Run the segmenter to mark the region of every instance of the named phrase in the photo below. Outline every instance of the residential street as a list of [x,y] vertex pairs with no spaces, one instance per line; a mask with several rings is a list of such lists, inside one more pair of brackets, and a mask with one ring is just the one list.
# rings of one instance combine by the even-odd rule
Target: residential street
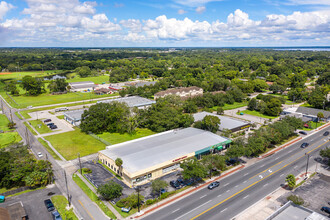
[[[195,193],[185,197],[143,218],[148,220],[157,219],[172,219],[176,220],[183,219],[230,219],[246,209],[256,202],[263,198],[276,189],[284,185],[286,175],[291,174],[297,175],[305,170],[307,158],[304,153],[309,153],[312,157],[309,161],[309,167],[314,166],[315,162],[312,158],[318,155],[320,150],[329,145],[329,137],[324,137],[323,133],[328,129],[324,129],[274,154],[223,179],[220,179],[220,187],[210,190],[205,187]],[[299,146],[304,142],[310,143],[309,147],[303,149]]]
[[[69,192],[72,197],[72,203],[74,207],[79,214],[84,220],[89,219],[97,220],[108,219],[98,207],[97,205],[92,202],[89,198],[75,183],[72,179],[72,167],[70,164],[67,168],[71,168],[67,175],[67,179]],[[38,141],[32,133],[27,129],[23,123],[14,113],[17,109],[11,109],[13,121],[16,123],[17,130],[23,139],[25,143],[28,142],[31,147],[32,153],[36,154],[41,151],[45,158],[45,154],[48,156],[48,160],[52,163],[55,176],[55,182],[56,186],[60,189],[62,194],[66,196],[66,187],[64,175],[64,169],[61,167]],[[10,120],[11,117],[9,108],[5,102],[3,102],[4,112]],[[71,161],[66,163],[72,163]]]

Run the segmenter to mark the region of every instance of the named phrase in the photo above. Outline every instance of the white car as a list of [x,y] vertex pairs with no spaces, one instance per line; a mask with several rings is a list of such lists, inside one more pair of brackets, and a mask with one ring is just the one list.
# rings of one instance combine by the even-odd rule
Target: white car
[[39,158],[43,156],[41,152],[37,152],[39,153],[37,154]]

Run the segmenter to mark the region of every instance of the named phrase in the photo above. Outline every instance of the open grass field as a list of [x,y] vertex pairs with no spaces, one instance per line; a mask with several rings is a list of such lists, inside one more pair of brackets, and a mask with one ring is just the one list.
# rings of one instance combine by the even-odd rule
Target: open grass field
[[46,141],[45,142],[42,138],[38,138],[38,141],[45,147],[49,154],[51,154],[54,159],[57,160],[61,160],[61,159],[49,146]]
[[77,216],[74,213],[72,208],[68,210],[67,211],[66,207],[68,204],[68,202],[66,198],[62,195],[54,195],[56,196],[52,196],[51,199],[53,203],[56,208],[56,209],[60,214],[62,218],[62,219],[71,220],[78,220]]
[[76,130],[59,134],[51,135],[44,138],[49,141],[53,146],[65,159],[70,160],[75,159],[77,158],[77,154],[80,153],[81,157],[92,154],[105,149],[105,144],[89,135],[86,134],[80,131],[80,129],[76,129]]
[[23,95],[17,96],[12,96],[11,95],[12,99],[4,92],[0,92],[0,96],[1,94],[11,106],[15,108],[25,108],[29,106],[34,106],[32,107],[56,104],[68,102],[72,102],[86,100],[88,101],[92,99],[97,98],[116,96],[118,94],[115,94],[96,95],[92,93],[79,93],[81,92],[74,93],[70,93],[58,95],[52,95],[48,93],[44,93],[38,96],[28,96],[21,94]]
[[8,145],[20,142],[22,139],[18,133],[16,132],[8,132],[6,133],[0,133],[0,149],[8,146]]
[[304,126],[303,130],[309,131],[317,128],[325,124],[324,122],[316,122],[318,123],[310,121],[307,123],[309,126],[309,128],[305,128]]
[[53,132],[55,131],[52,130],[41,121],[43,120],[30,120],[29,123],[41,134]]
[[5,79],[14,79],[18,80],[24,77],[25,76],[29,75],[35,77],[43,77],[56,74],[57,73],[62,72],[58,70],[48,70],[46,71],[34,71],[18,72],[14,72],[0,73],[0,80]]
[[73,175],[72,177],[75,182],[84,192],[92,201],[96,203],[99,207],[106,215],[112,219],[117,219],[116,217],[111,211],[98,197],[83,181],[78,175],[74,174]]
[[[239,108],[246,106],[247,106],[248,103],[245,101],[241,102],[234,102],[234,104],[225,104],[222,108],[225,110],[229,110]],[[211,108],[215,111],[217,111],[217,108],[221,106],[215,106]]]
[[[243,111],[240,112],[244,112],[242,113],[247,114],[255,116],[264,118],[271,119],[278,118],[275,116],[269,116],[261,113],[257,111],[243,110]],[[239,113],[236,114],[239,115]]]
[[147,136],[154,134],[156,133],[148,129],[144,129],[138,128],[136,129],[136,133],[132,135],[126,134],[128,133],[123,134],[115,133],[110,133],[106,132],[97,136],[112,144],[115,144],[124,142]]
[[8,131],[10,130],[7,125],[8,125],[9,121],[10,122],[6,116],[7,115],[1,114],[0,115],[0,130],[4,131]]
[[73,82],[90,81],[94,82],[96,84],[109,83],[109,76],[103,75],[104,76],[99,76],[91,77],[81,78],[78,76],[76,76],[76,77],[72,79],[68,79],[67,81],[68,83]]

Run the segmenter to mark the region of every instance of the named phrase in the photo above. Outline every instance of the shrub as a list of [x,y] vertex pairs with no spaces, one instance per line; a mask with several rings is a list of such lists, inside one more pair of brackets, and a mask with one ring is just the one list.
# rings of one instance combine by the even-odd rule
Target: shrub
[[286,178],[286,183],[287,181],[288,185],[291,189],[295,187],[296,183],[296,180],[294,175],[293,174],[289,174]]
[[120,197],[122,195],[122,191],[123,187],[119,184],[114,182],[115,181],[111,181],[98,187],[97,192],[103,196],[106,200],[109,200]]
[[297,205],[302,205],[304,204],[304,200],[300,197],[295,195],[291,195],[287,197],[288,202],[289,201],[293,201],[292,202]]
[[[121,207],[119,208],[125,207],[129,207],[136,208],[138,204],[137,205],[138,201],[138,195],[134,193],[132,194],[127,197],[120,200],[116,203],[116,206]],[[140,203],[141,206],[143,199],[144,201],[144,197],[141,195],[139,195]]]
[[146,205],[151,205],[158,201],[157,199],[149,199],[146,201]]
[[89,168],[84,168],[81,170],[85,173],[92,173],[92,170]]

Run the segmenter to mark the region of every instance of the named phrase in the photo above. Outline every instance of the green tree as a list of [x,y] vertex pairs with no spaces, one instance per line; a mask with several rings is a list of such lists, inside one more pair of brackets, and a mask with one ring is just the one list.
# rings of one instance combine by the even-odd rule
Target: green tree
[[22,79],[22,88],[26,90],[27,94],[34,96],[36,96],[40,94],[44,91],[43,84],[42,80],[38,78],[35,78],[31,76],[24,76]]
[[223,115],[224,113],[224,109],[222,107],[218,107],[217,110],[217,114],[219,115]]
[[180,164],[180,167],[183,169],[182,174],[183,178],[186,179],[195,178],[193,179],[200,178],[204,178],[207,174],[207,170],[196,158],[187,160]]
[[48,176],[46,172],[36,171],[34,171],[27,176],[24,179],[26,186],[33,187],[31,188],[36,188],[38,187],[47,185],[48,181]]
[[196,104],[192,101],[186,101],[183,106],[183,109],[185,113],[196,113],[198,109]]
[[15,96],[19,95],[19,90],[18,90],[16,85],[14,81],[9,82],[11,83],[6,84],[5,91],[6,89],[6,91],[11,93],[11,95],[15,95]]
[[318,112],[317,115],[318,120],[324,118],[324,116],[323,112]]
[[256,109],[257,107],[257,100],[254,98],[253,98],[249,101],[248,106],[248,110],[251,110],[252,111]]
[[266,102],[266,106],[264,114],[265,113],[267,115],[273,116],[277,116],[281,113],[282,109],[281,107],[281,103],[279,99],[274,98],[272,99],[268,102]]
[[91,71],[89,67],[87,66],[83,66],[82,67],[78,67],[76,70],[75,68],[75,72],[77,72],[79,76],[83,78],[87,77],[91,75]]
[[309,99],[308,97],[308,102],[312,107],[322,109],[326,101],[326,97],[325,96],[322,92],[321,88],[317,87],[310,93]]
[[329,167],[330,165],[330,148],[329,147],[325,147],[327,148],[321,150],[320,152],[320,156],[327,158],[328,164]]
[[194,127],[197,128],[213,132],[214,133],[216,133],[218,131],[220,123],[220,119],[216,116],[208,115],[204,117],[200,123],[195,123]]
[[294,175],[293,174],[289,174],[288,176],[287,174],[286,181],[287,182],[289,187],[292,189],[295,187],[296,183],[296,179]]
[[123,187],[119,184],[113,181],[110,181],[109,183],[103,184],[98,187],[97,191],[104,199],[109,200],[111,200],[120,197],[122,194]]
[[165,181],[160,179],[156,179],[152,181],[151,180],[151,185],[153,194],[159,194],[160,196],[160,190],[162,189],[166,189],[168,187],[168,183]]
[[120,169],[118,169],[119,175],[121,172],[123,161],[121,158],[116,158],[115,162],[116,166]]
[[60,79],[56,79],[51,82],[48,86],[49,90],[52,92],[63,92],[67,90],[67,88],[68,84],[65,79],[61,78]]

